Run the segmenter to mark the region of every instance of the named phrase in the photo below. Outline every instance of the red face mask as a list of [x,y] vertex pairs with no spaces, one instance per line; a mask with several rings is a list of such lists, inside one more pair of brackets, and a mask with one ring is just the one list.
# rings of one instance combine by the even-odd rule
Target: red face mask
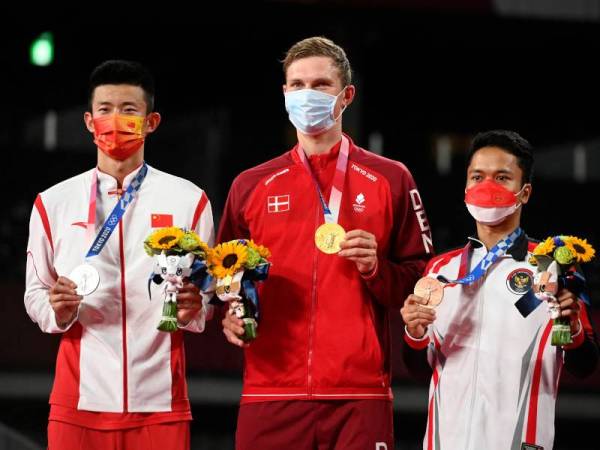
[[485,207],[504,207],[513,205],[515,202],[515,196],[519,195],[512,192],[503,186],[489,179],[488,179],[476,184],[465,191],[465,202],[476,206]]
[[491,180],[487,179],[482,182],[476,184],[465,191],[465,201],[467,208],[473,217],[479,222],[490,225],[495,225],[501,222],[508,216],[514,213],[521,205],[517,198],[523,190],[525,186],[517,193],[512,192],[503,186]]
[[144,117],[129,115],[114,114],[98,117],[93,119],[94,125],[94,142],[105,154],[114,159],[121,160],[125,160],[138,151],[144,142],[145,137],[142,131],[144,121]]

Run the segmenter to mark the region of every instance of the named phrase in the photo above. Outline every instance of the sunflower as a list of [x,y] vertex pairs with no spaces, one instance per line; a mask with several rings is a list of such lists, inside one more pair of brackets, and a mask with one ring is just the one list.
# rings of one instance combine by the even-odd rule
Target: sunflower
[[149,245],[154,249],[166,250],[172,248],[178,244],[180,238],[185,234],[182,230],[177,227],[167,227],[159,229],[154,232],[149,236],[148,241]]
[[555,238],[549,237],[547,239],[541,242],[537,245],[533,251],[533,255],[547,255],[552,253],[555,248],[556,245],[554,239]]
[[218,245],[209,252],[208,261],[208,265],[210,273],[220,280],[226,276],[232,276],[241,269],[242,269],[247,260],[248,254],[246,245],[237,241],[229,241]]
[[574,256],[578,262],[589,262],[595,255],[595,250],[585,239],[581,239],[573,236],[569,236],[569,237],[565,239],[565,245],[571,252]]

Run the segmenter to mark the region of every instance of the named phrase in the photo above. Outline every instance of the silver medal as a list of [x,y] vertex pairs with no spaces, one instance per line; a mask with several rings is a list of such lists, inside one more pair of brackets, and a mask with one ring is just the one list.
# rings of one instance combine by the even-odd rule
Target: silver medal
[[95,291],[99,285],[100,277],[96,268],[89,264],[85,263],[76,267],[70,274],[68,278],[77,285],[76,291],[78,295],[85,296],[89,295]]

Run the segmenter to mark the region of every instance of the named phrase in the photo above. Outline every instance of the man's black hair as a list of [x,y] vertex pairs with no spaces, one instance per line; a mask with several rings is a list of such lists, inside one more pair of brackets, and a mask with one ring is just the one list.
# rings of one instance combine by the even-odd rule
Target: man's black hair
[[116,85],[123,84],[137,86],[142,88],[147,106],[147,113],[153,112],[154,106],[155,84],[153,76],[144,66],[139,63],[134,61],[118,60],[108,60],[97,66],[91,73],[89,84],[89,105],[91,110],[93,94],[96,87],[103,85],[112,84]]
[[492,130],[478,133],[472,141],[467,160],[467,166],[470,164],[474,154],[483,147],[497,147],[507,152],[512,154],[517,158],[517,162],[523,173],[522,184],[530,183],[532,178],[534,161],[533,154],[533,149],[530,143],[516,132],[508,130]]

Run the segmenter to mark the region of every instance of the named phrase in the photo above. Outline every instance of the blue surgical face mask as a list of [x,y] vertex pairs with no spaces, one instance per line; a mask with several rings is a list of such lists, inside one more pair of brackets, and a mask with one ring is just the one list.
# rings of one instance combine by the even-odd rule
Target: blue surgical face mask
[[326,131],[332,128],[345,109],[345,106],[338,116],[334,118],[334,109],[339,96],[345,92],[345,87],[337,96],[310,89],[305,89],[285,92],[285,106],[291,122],[301,133],[309,135],[315,135]]

